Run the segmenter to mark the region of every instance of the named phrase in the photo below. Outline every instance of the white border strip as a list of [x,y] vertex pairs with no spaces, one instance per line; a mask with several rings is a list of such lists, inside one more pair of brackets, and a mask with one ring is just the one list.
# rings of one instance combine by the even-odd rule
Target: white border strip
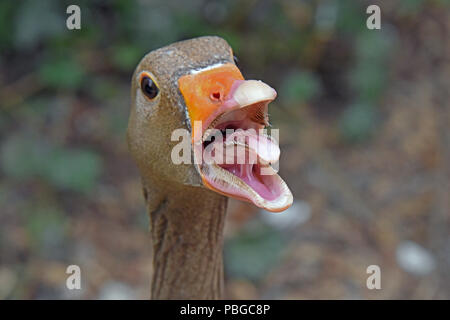
[[197,74],[201,72],[209,70],[220,67],[221,66],[225,64],[223,63],[217,63],[200,69],[191,70],[190,73],[191,74]]

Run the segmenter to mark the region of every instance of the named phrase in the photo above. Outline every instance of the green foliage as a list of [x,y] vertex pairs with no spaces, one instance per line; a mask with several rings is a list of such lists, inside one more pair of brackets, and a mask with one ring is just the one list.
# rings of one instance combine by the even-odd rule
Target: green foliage
[[354,66],[349,71],[349,82],[354,95],[351,103],[339,118],[339,127],[342,137],[348,142],[362,142],[371,137],[375,129],[378,122],[378,111],[377,106],[388,82],[388,70],[386,67],[392,49],[393,37],[388,28],[385,28],[380,31],[376,32],[364,29],[359,31],[355,37],[355,59]]
[[406,1],[402,1],[400,5],[400,12],[403,14],[410,15],[410,14],[414,15],[420,12],[425,2],[425,0],[408,0]]
[[337,27],[339,31],[350,34],[354,34],[360,32],[366,28],[366,22],[365,7],[360,3],[355,3],[355,1],[349,0],[340,0],[339,3],[337,19]]
[[119,84],[106,77],[100,76],[99,77],[91,78],[90,81],[91,85],[90,88],[92,96],[100,101],[105,101],[112,100],[116,99],[120,92],[117,90],[119,85]]
[[0,160],[3,171],[11,178],[22,181],[39,177],[43,179],[58,189],[80,192],[88,192],[95,186],[102,170],[102,163],[99,156],[95,153],[91,151],[83,149],[72,149],[51,145],[36,138],[22,135],[18,135],[8,139],[1,149],[1,156]]
[[320,84],[318,80],[314,74],[309,72],[297,72],[287,77],[284,81],[281,88],[281,92],[283,99],[293,102],[304,102],[309,100],[320,92]]
[[15,5],[13,1],[0,1],[0,48],[5,49],[12,45],[13,39],[13,34],[10,27],[14,21],[14,16],[13,14],[15,10]]
[[391,34],[386,30],[375,32],[371,30],[365,30],[359,33],[356,38],[356,56],[359,61],[377,63],[383,63],[388,56],[392,45]]
[[62,33],[64,32],[65,20],[63,15],[61,15],[61,9],[57,6],[57,2],[49,0],[33,1],[35,0],[29,0],[21,3],[21,6],[15,19],[15,44],[18,48],[23,49],[31,48],[33,46],[44,40]]
[[357,97],[362,101],[369,103],[377,103],[379,99],[385,88],[387,75],[387,70],[381,67],[377,64],[366,63],[362,63],[354,69],[350,76],[350,82],[353,89]]
[[112,59],[115,65],[120,70],[126,71],[133,70],[139,61],[142,57],[142,48],[128,44],[121,44],[117,46],[112,50]]
[[68,228],[68,222],[64,215],[55,207],[48,205],[39,205],[31,206],[25,209],[26,219],[25,229],[31,245],[34,249],[42,253],[44,256],[51,257],[57,252],[54,251],[60,248]]
[[225,250],[225,255],[226,271],[234,277],[241,278],[246,278],[257,281],[263,277],[277,262],[281,256],[285,241],[282,235],[276,230],[260,223],[248,227],[235,237],[226,243]]
[[45,63],[40,66],[39,72],[39,76],[42,83],[53,88],[60,89],[75,89],[81,86],[86,75],[83,67],[75,60],[69,57],[65,58],[61,58],[54,61],[50,61]]
[[377,113],[373,107],[369,105],[363,105],[357,104],[349,107],[345,110],[340,119],[339,125],[341,133],[346,140],[350,142],[360,142],[365,140],[370,137],[374,130],[376,126],[377,122]]
[[101,162],[99,156],[91,151],[80,149],[70,149],[56,148],[50,156],[48,165],[46,167],[44,177],[51,183],[58,188],[81,192],[90,191],[96,184],[101,171]]
[[3,171],[9,176],[18,180],[23,180],[36,175],[45,164],[47,155],[44,149],[39,147],[39,144],[37,144],[32,140],[22,136],[13,136],[2,145],[0,158]]

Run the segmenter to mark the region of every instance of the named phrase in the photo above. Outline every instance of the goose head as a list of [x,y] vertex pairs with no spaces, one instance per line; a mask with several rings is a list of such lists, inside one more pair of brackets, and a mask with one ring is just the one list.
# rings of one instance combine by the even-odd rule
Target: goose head
[[232,49],[224,39],[217,37],[202,37],[175,43],[148,53],[139,63],[133,75],[131,91],[132,101],[127,134],[129,149],[144,179],[162,184],[167,188],[174,184],[194,186],[201,188],[206,188],[227,196],[247,201],[267,210],[275,212],[281,211],[292,205],[292,195],[286,184],[270,165],[278,161],[280,152],[276,141],[261,130],[268,124],[267,108],[269,103],[276,98],[276,91],[265,83],[254,80],[245,80],[235,63]]

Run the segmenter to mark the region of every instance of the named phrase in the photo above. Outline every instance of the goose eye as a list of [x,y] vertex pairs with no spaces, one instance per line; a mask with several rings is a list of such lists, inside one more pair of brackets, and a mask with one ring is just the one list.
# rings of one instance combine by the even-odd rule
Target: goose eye
[[158,94],[159,93],[159,89],[154,81],[148,76],[143,76],[141,80],[141,89],[146,96],[150,99],[154,99]]

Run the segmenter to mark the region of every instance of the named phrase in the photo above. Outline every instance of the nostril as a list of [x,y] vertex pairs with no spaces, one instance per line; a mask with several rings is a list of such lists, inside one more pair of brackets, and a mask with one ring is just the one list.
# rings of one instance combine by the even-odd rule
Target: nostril
[[220,100],[221,96],[220,92],[213,92],[211,95],[212,99],[215,100]]

